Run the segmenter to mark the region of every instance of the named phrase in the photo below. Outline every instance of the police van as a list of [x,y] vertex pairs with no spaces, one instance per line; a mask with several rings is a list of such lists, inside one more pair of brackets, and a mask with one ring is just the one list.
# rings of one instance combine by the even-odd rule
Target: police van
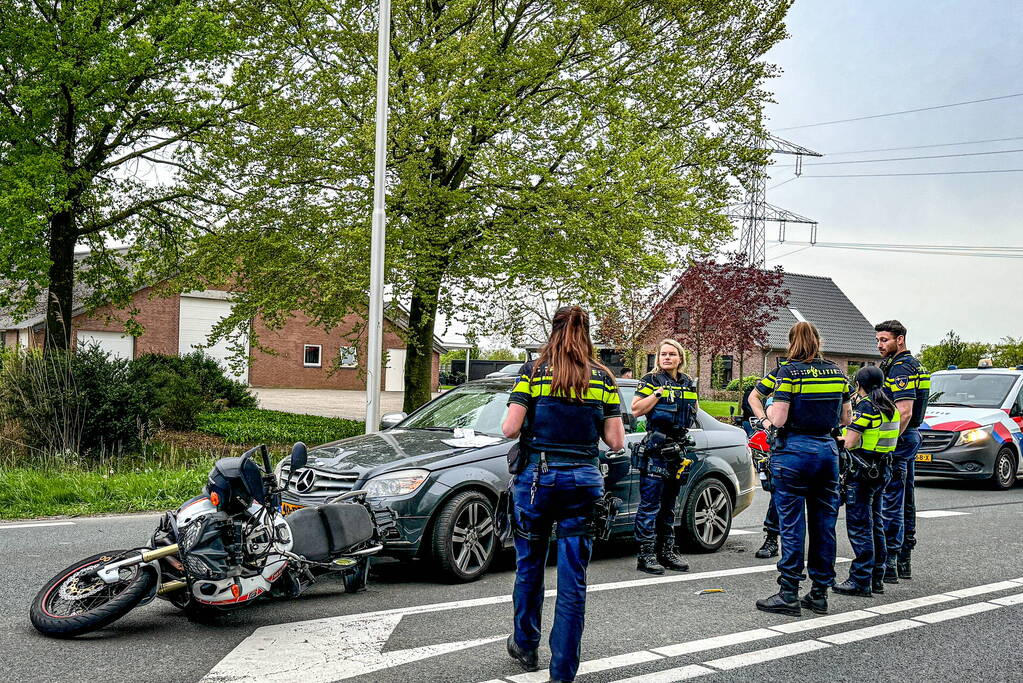
[[1021,473],[1021,445],[1023,435],[1023,365],[1012,369],[985,367],[959,369],[952,366],[947,370],[932,373],[929,402],[919,431],[923,439],[915,462],[917,475],[932,475],[966,479],[988,479],[994,488],[1002,490],[1011,488]]

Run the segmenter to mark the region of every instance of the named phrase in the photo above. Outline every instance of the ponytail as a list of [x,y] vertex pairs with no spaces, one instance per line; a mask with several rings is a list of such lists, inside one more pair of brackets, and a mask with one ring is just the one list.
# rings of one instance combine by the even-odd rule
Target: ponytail
[[886,390],[882,387],[877,387],[869,391],[867,395],[873,405],[885,414],[898,413],[897,408]]
[[565,397],[577,402],[582,403],[589,385],[591,376],[591,368],[596,367],[611,375],[610,370],[593,359],[594,351],[589,332],[590,324],[589,314],[578,305],[560,307],[553,317],[551,335],[543,348],[534,368],[534,373],[546,364],[552,377],[551,395]]

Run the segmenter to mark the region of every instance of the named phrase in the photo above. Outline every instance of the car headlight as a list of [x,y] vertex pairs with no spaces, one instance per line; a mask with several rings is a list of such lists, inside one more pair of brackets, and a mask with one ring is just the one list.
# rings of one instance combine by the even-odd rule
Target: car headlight
[[381,475],[370,479],[364,487],[368,497],[397,497],[410,494],[417,490],[429,477],[429,470],[402,470]]
[[982,427],[961,432],[958,440],[957,445],[969,445],[978,443],[990,438],[990,427]]

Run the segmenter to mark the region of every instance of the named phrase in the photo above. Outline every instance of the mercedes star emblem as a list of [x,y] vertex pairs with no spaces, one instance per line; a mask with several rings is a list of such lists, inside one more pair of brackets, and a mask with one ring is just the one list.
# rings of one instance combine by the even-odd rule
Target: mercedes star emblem
[[305,469],[299,476],[295,483],[295,489],[300,493],[307,493],[313,488],[316,478],[316,473],[310,469]]

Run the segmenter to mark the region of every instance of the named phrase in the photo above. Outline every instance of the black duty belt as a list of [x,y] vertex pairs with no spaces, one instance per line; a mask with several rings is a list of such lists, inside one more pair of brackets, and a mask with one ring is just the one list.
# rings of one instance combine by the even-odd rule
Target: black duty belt
[[530,453],[528,460],[529,464],[540,464],[542,452],[548,465],[555,466],[599,465],[599,458],[582,454],[574,454],[545,451],[534,451]]

